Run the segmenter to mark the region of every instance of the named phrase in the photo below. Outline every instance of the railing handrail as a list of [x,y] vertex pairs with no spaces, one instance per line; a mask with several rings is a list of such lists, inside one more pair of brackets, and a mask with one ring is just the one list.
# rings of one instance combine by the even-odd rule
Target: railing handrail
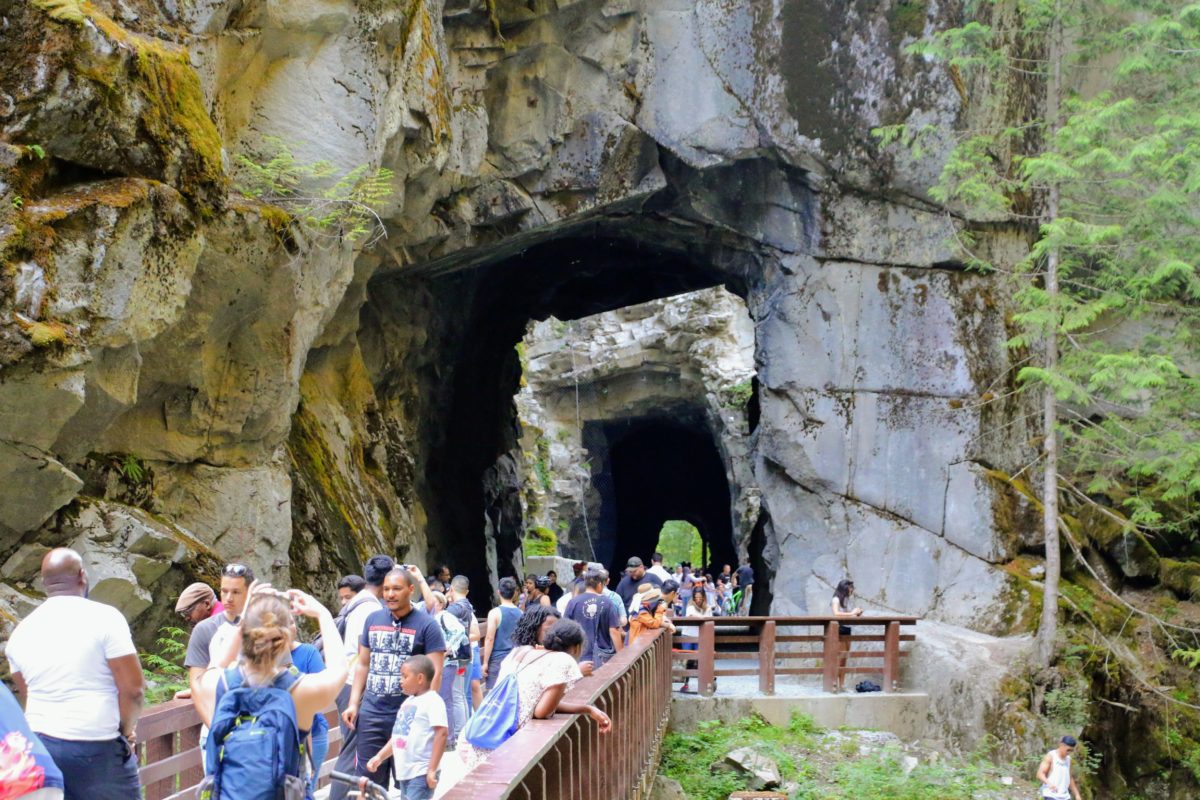
[[731,616],[723,615],[704,617],[676,617],[671,620],[677,627],[681,625],[698,625],[704,622],[713,622],[720,625],[749,624],[761,624],[772,620],[778,625],[822,625],[832,622],[850,626],[857,625],[882,625],[892,622],[897,622],[902,625],[915,625],[923,618],[906,615],[878,615],[846,617],[831,615],[766,616]]
[[[532,719],[499,748],[490,753],[486,761],[470,772],[444,796],[444,800],[501,800],[510,796],[510,790],[531,774],[541,759],[548,754],[578,720],[575,715],[557,715],[547,720]],[[594,704],[612,688],[647,651],[663,645],[659,642],[669,635],[664,629],[642,636],[623,649],[591,676],[581,679],[562,698],[571,703]],[[621,736],[615,729],[609,736]]]

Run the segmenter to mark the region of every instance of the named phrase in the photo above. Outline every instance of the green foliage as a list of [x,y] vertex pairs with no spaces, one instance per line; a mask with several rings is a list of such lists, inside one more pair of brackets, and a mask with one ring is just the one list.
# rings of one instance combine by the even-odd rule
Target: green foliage
[[557,534],[552,530],[545,527],[535,527],[529,529],[523,543],[523,552],[526,557],[545,556],[552,556],[557,555]]
[[[862,753],[858,739],[851,737],[832,742],[821,740],[822,731],[808,715],[795,713],[786,728],[776,727],[757,717],[743,719],[732,725],[717,721],[701,722],[692,733],[669,733],[663,740],[661,773],[680,782],[687,797],[696,800],[726,800],[732,792],[746,789],[745,778],[730,772],[711,769],[732,750],[748,746],[777,764],[783,782],[795,784],[789,796],[794,800],[840,800],[851,797],[857,800],[973,800],[1001,787],[997,768],[981,759],[947,759],[919,766],[906,773],[901,762],[904,753],[894,748]],[[823,765],[832,759],[835,763],[827,768]]]
[[536,442],[536,451],[533,466],[534,472],[543,491],[548,492],[552,489],[552,471],[550,465],[550,442],[543,436],[539,436]]
[[724,390],[723,404],[731,408],[744,409],[749,403],[753,394],[753,384],[751,380],[746,380]]
[[156,644],[159,650],[155,653],[139,653],[147,681],[146,704],[154,704],[164,702],[171,699],[177,691],[188,688],[188,671],[183,665],[189,634],[186,630],[171,625],[160,628]]
[[124,478],[131,482],[136,483],[142,481],[145,477],[145,469],[142,463],[138,457],[132,454],[124,454],[116,464],[117,469]]
[[1193,669],[1200,669],[1200,649],[1176,649],[1173,653],[1173,657],[1183,662]]
[[238,171],[237,189],[247,196],[279,206],[287,211],[304,227],[314,233],[356,241],[366,237],[369,245],[385,234],[379,212],[393,195],[394,172],[384,167],[373,169],[362,165],[340,175],[332,163],[324,160],[312,163],[298,161],[287,142],[269,136],[265,141],[274,153],[264,162],[260,163],[242,154],[236,156]]
[[1077,731],[1083,728],[1089,718],[1089,701],[1080,687],[1073,685],[1069,685],[1046,692],[1045,700],[1046,715],[1054,724],[1071,731]]
[[[1036,223],[1034,246],[1011,275],[1016,302],[1014,348],[1041,348],[1049,341],[1059,352],[1057,367],[1027,366],[1017,376],[1024,387],[1046,388],[1061,402],[1062,471],[1085,492],[1123,507],[1130,526],[1193,532],[1200,516],[1200,374],[1186,368],[1200,353],[1200,65],[1200,5],[1179,2],[1124,0],[977,0],[968,4],[966,23],[915,43],[910,52],[945,63],[971,110],[968,119],[989,121],[962,132],[931,195],[976,217]],[[1063,88],[1048,114],[1013,121],[1012,108],[1056,85],[1053,74],[1061,68]],[[934,131],[901,125],[875,131],[881,142],[919,150]],[[1061,292],[1049,291],[1043,280],[1050,255],[1057,256]],[[973,266],[993,267],[966,242],[964,255]],[[1057,198],[1057,214],[1045,214],[1047,197]],[[965,85],[982,91],[968,96]]]
[[656,550],[664,555],[664,564],[677,564],[683,561],[688,561],[694,565],[703,564],[703,540],[697,528],[688,522],[679,520],[670,520],[664,523],[660,532]]

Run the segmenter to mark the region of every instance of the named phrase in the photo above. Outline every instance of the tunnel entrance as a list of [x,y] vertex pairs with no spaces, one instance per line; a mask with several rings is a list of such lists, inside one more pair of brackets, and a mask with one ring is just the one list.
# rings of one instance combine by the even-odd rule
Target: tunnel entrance
[[637,556],[649,565],[665,521],[681,519],[696,527],[705,545],[711,563],[737,563],[731,519],[731,496],[724,463],[704,420],[696,415],[677,415],[597,423],[585,428],[585,441],[590,442],[589,453],[605,455],[593,476],[602,501],[596,536],[596,557],[608,565],[611,574],[619,575],[630,557]]
[[[520,343],[532,320],[557,320],[561,324],[686,293],[724,287],[742,308],[751,356],[743,394],[749,397],[753,365],[753,325],[745,309],[746,283],[709,260],[711,248],[693,251],[680,242],[591,235],[559,239],[494,257],[492,261],[373,281],[360,335],[365,358],[379,385],[419,428],[412,475],[430,562],[444,562],[472,579],[476,606],[490,604],[492,579],[521,570],[521,547],[531,522],[523,485],[553,441],[528,441],[528,422],[519,418],[515,399],[524,381]],[[714,561],[734,563],[737,549],[726,453],[714,436],[714,417],[747,415],[746,403],[726,409],[721,400],[716,411],[686,404],[658,405],[654,414],[579,422],[587,456],[576,461],[586,488],[583,530],[561,530],[559,555],[600,560],[618,574],[630,554],[649,560],[665,520],[687,520],[700,530]],[[546,475],[547,490],[571,483],[561,475]],[[704,394],[685,375],[679,391]],[[423,346],[413,348],[414,331],[419,331]]]

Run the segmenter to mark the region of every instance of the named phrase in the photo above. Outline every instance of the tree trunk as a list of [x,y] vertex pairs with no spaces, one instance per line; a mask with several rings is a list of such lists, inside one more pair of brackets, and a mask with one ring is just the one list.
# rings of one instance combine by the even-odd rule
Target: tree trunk
[[[1044,446],[1043,527],[1045,546],[1045,569],[1044,594],[1037,650],[1039,666],[1048,667],[1052,661],[1057,635],[1059,583],[1061,568],[1058,498],[1057,402],[1053,389],[1048,386],[1043,389],[1043,424]],[[1052,137],[1057,130],[1061,97],[1062,61],[1060,4],[1056,1],[1048,45],[1049,75],[1046,98],[1047,136]],[[1058,370],[1059,300],[1059,253],[1057,247],[1050,247],[1046,259],[1045,286],[1048,302],[1057,320],[1045,337],[1045,370],[1052,375]],[[1059,212],[1059,186],[1052,184],[1048,189],[1045,216],[1047,222],[1055,221]]]

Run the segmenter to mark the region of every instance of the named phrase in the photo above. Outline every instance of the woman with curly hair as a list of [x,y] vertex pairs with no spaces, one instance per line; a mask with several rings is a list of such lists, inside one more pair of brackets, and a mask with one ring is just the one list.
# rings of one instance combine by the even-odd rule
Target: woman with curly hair
[[[584,631],[575,621],[559,619],[556,609],[543,607],[536,617],[532,616],[540,607],[535,607],[524,615],[514,636],[517,645],[501,667],[500,680],[515,672],[519,699],[518,729],[534,718],[547,720],[557,712],[571,714],[586,714],[598,724],[600,733],[608,733],[612,727],[611,719],[595,705],[566,702],[563,698],[567,690],[583,676],[577,660],[584,647]],[[468,742],[464,731],[458,742],[458,753],[469,771],[484,760],[491,751],[473,746]],[[524,634],[518,643],[517,634]]]

